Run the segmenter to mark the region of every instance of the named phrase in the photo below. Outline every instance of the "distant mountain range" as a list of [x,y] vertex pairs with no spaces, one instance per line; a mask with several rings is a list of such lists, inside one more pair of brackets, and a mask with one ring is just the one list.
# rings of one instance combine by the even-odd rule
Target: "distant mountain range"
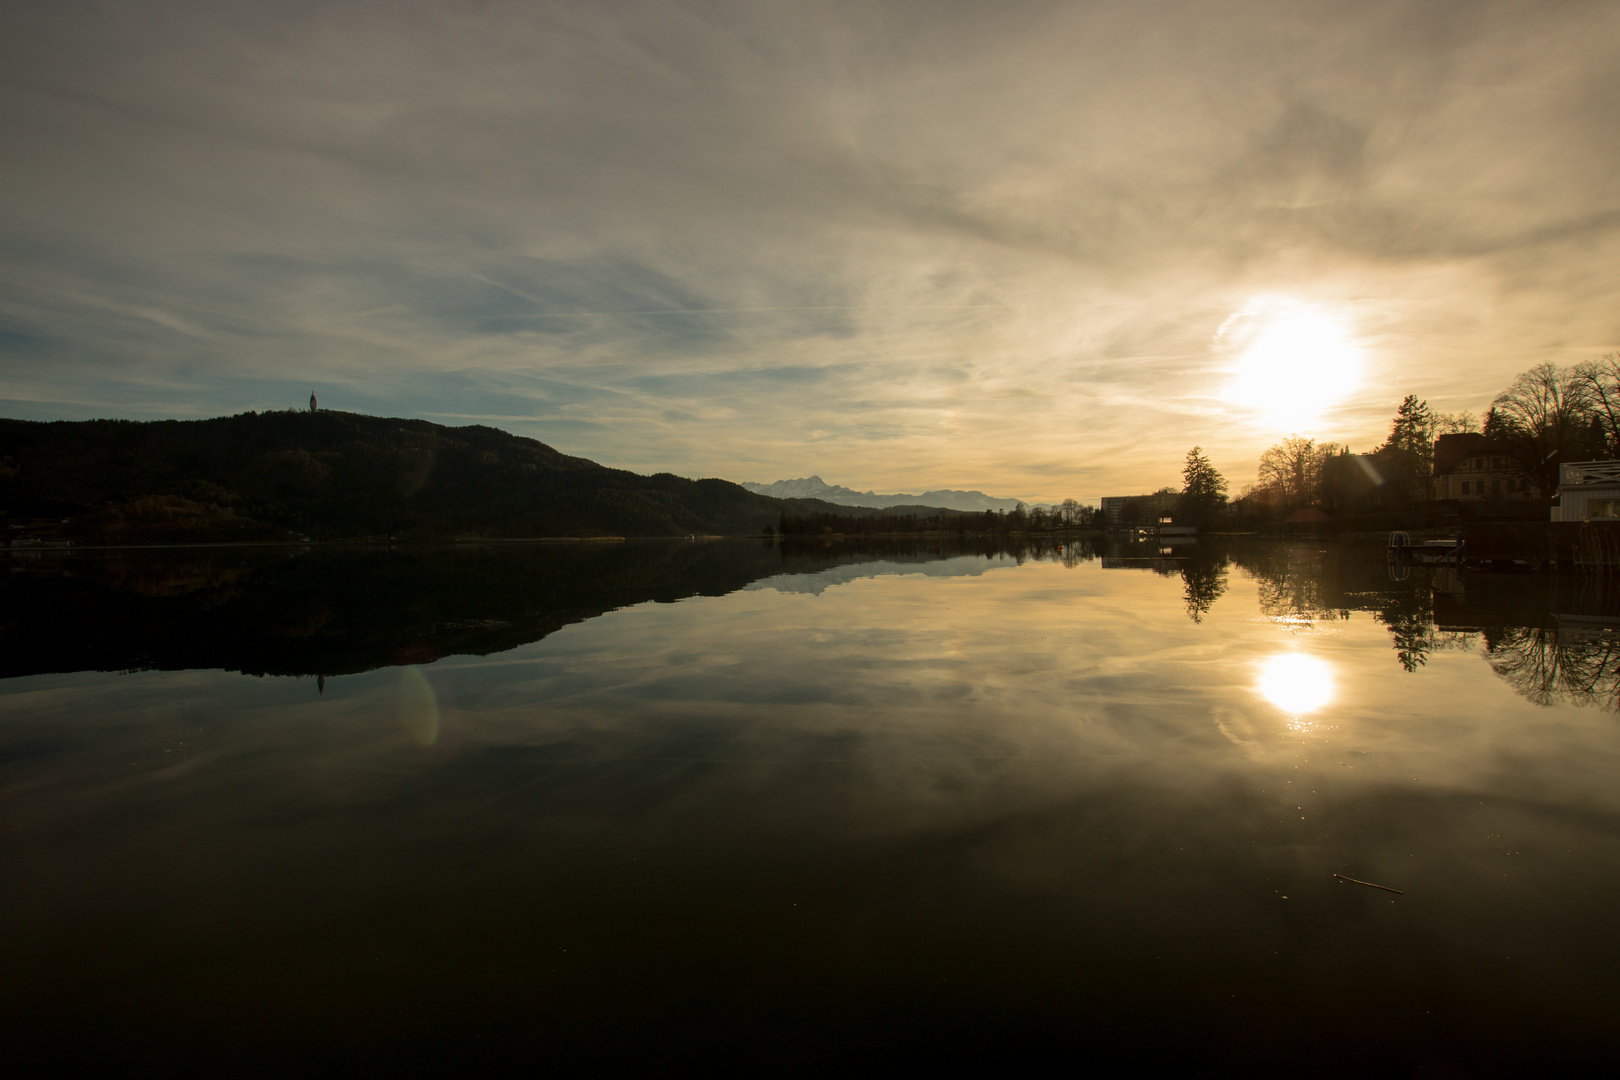
[[805,478],[782,480],[769,484],[743,482],[739,485],[751,492],[781,499],[816,499],[842,506],[877,508],[924,505],[968,512],[981,512],[987,510],[1011,510],[1019,503],[1017,499],[991,497],[980,491],[934,490],[918,494],[878,494],[872,491],[859,492],[847,487],[826,484],[818,475]]

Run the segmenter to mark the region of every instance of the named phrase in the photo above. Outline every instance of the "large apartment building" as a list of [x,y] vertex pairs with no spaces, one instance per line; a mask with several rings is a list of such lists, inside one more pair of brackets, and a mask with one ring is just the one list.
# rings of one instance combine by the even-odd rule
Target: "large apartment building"
[[1157,493],[1147,495],[1103,497],[1099,505],[1109,526],[1130,525],[1156,525],[1160,519],[1173,513],[1181,495],[1176,493]]

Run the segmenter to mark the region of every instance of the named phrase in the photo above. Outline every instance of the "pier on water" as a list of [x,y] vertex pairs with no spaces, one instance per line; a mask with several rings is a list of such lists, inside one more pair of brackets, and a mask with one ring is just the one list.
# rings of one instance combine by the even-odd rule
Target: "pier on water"
[[1520,522],[1461,523],[1444,536],[1419,538],[1402,531],[1391,532],[1388,542],[1389,560],[1417,565],[1446,564],[1485,569],[1599,573],[1620,575],[1620,522]]

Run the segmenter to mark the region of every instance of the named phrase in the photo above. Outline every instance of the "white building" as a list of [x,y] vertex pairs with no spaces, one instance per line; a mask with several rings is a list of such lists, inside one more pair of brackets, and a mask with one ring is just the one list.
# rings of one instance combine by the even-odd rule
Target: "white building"
[[1551,520],[1571,522],[1592,521],[1620,521],[1620,460],[1562,463],[1560,470],[1558,493],[1560,505],[1551,509]]

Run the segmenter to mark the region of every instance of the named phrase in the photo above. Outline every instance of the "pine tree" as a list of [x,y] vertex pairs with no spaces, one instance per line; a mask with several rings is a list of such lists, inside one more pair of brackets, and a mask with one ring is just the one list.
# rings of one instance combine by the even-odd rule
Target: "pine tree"
[[1186,519],[1187,523],[1206,526],[1216,519],[1226,503],[1227,482],[1202,452],[1201,446],[1196,446],[1187,453],[1183,471],[1184,483],[1178,508],[1177,519]]
[[1426,462],[1432,451],[1432,440],[1434,417],[1426,401],[1420,399],[1415,395],[1407,395],[1398,409],[1386,447],[1415,455]]
[[1388,441],[1378,452],[1384,463],[1382,471],[1400,497],[1412,501],[1421,501],[1430,497],[1430,477],[1432,472],[1433,442],[1436,424],[1435,417],[1427,402],[1409,393],[1398,408]]

